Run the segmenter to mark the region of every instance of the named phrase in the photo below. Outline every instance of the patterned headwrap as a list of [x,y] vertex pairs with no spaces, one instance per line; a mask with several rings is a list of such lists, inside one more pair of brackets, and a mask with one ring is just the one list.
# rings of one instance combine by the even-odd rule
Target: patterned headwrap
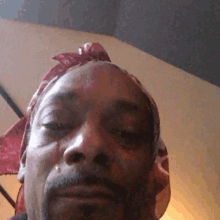
[[[79,53],[62,53],[52,58],[60,62],[56,66],[51,69],[43,78],[38,89],[32,98],[24,117],[22,118],[7,131],[0,139],[0,175],[9,174],[18,174],[19,166],[20,159],[27,145],[26,140],[26,134],[30,124],[31,116],[34,110],[36,104],[41,94],[49,83],[56,78],[63,75],[70,68],[77,65],[81,66],[91,61],[103,61],[112,62],[104,48],[98,43],[87,43],[80,47],[79,48]],[[159,117],[156,105],[148,92],[144,88],[137,78],[129,74],[125,70],[121,70],[124,72],[137,84],[146,95],[150,103],[150,108],[153,115],[154,133],[155,138],[154,143],[156,146],[156,152],[152,173],[153,171],[153,190],[152,195],[154,198],[154,204],[151,204],[155,218],[158,219],[164,214],[168,205],[170,198],[170,188],[168,164],[167,149],[160,137],[160,130]],[[22,184],[17,197],[15,214],[19,214],[25,212],[24,191]]]

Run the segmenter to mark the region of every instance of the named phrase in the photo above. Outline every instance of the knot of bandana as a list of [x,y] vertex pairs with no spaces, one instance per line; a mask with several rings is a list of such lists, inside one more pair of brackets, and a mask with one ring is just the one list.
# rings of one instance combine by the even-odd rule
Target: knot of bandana
[[[36,104],[40,96],[50,81],[56,77],[62,76],[70,68],[77,65],[81,66],[91,61],[105,61],[112,62],[104,48],[98,43],[87,43],[80,47],[79,48],[79,53],[63,53],[55,56],[52,58],[60,62],[54,67],[43,77],[39,87],[33,96],[28,106],[26,115],[10,128],[0,139],[0,175],[7,174],[17,174],[19,169],[19,161],[26,147],[26,132],[30,125],[30,119]],[[155,122],[158,128],[155,135],[156,137],[156,142],[158,142],[156,158],[155,158],[152,181],[154,185],[152,195],[156,198],[154,204],[151,206],[155,214],[155,218],[158,219],[164,214],[170,199],[170,187],[169,180],[168,161],[166,148],[161,139],[159,139],[159,115],[158,118]],[[15,213],[17,214],[25,212],[24,191],[22,185],[19,191],[16,203],[16,208]],[[134,76],[130,75],[133,81],[139,85],[143,91],[148,97],[153,106],[157,107],[153,100],[138,80]]]
[[68,69],[74,66],[78,65],[82,66],[90,61],[106,61],[111,62],[111,61],[107,53],[103,47],[98,43],[87,43],[82,46],[84,47],[79,47],[79,54],[75,53],[64,53],[54,56],[52,59],[59,61],[59,64],[58,64],[49,71],[43,78],[38,89],[32,98],[27,109],[27,113],[31,113],[32,112],[39,97],[42,92],[47,85],[54,77],[63,75]]

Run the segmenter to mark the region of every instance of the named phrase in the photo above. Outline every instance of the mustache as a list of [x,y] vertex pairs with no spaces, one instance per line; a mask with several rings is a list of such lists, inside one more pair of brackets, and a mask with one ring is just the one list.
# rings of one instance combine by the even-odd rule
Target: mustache
[[47,190],[46,194],[55,196],[56,195],[56,191],[68,188],[69,187],[84,185],[85,186],[90,186],[101,185],[112,191],[117,195],[117,199],[124,201],[126,198],[128,194],[128,190],[124,187],[108,178],[104,176],[104,177],[96,173],[92,173],[91,171],[87,172],[83,172],[79,173],[79,172],[70,173],[66,175],[61,175],[47,185]]

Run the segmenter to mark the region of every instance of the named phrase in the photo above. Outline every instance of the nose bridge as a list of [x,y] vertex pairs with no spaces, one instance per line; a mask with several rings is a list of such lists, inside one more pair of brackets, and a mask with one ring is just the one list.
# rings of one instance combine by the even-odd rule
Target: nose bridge
[[93,119],[95,120],[90,119],[87,122],[84,128],[83,134],[84,132],[84,137],[85,143],[93,148],[99,148],[104,144],[103,141],[103,134],[100,133],[103,132],[99,124],[98,120],[97,119],[96,121],[94,117]]
[[109,150],[109,149],[106,137],[104,130],[100,125],[99,120],[96,119],[98,118],[93,117],[90,119],[88,119],[77,134],[77,136],[74,136],[70,142],[69,142],[67,147],[64,153],[64,157],[67,164],[71,165],[72,164],[77,164],[86,162],[88,164],[94,163],[104,167],[106,167],[112,159],[112,154]]

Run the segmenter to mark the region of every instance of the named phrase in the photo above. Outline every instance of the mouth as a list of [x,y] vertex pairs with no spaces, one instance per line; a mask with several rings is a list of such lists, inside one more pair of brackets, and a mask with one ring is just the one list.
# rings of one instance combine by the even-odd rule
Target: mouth
[[77,186],[69,187],[65,189],[59,190],[57,193],[58,197],[65,198],[69,200],[92,201],[98,201],[96,202],[105,201],[112,201],[116,203],[119,203],[119,198],[117,194],[116,193],[101,185],[89,186],[79,185]]

